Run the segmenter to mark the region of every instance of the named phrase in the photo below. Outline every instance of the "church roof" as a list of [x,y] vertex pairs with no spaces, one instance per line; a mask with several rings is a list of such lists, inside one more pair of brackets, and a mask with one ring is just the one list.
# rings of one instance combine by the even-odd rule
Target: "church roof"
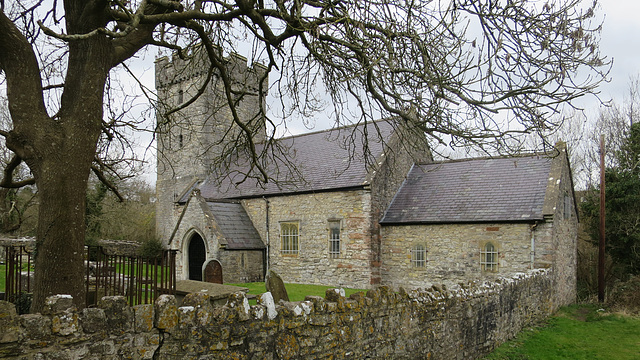
[[206,202],[215,219],[215,221],[224,237],[227,242],[226,249],[237,250],[264,249],[265,246],[244,208],[239,203],[217,202]]
[[528,156],[522,157],[474,159],[420,165],[413,167],[404,183],[384,215],[380,224],[445,223],[523,221],[543,220],[543,208],[552,159],[545,156]]
[[[265,184],[251,177],[244,180],[243,174],[251,171],[248,164],[236,166],[227,171],[221,179],[209,178],[199,186],[202,196],[207,199],[226,199],[323,191],[358,187],[366,185],[371,165],[380,157],[394,130],[394,126],[390,121],[381,120],[361,125],[344,127],[284,138],[278,140],[277,146],[283,153],[270,157],[270,161],[266,167],[269,175],[276,179]],[[370,157],[363,156],[365,145]],[[285,158],[294,166],[286,166]]]

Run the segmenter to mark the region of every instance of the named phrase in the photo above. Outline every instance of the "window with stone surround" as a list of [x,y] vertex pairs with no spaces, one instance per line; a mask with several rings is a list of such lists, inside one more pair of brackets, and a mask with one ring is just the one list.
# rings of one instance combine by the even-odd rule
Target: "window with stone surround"
[[178,104],[182,104],[184,100],[184,94],[183,90],[179,90],[178,92],[177,101]]
[[573,204],[572,199],[569,195],[565,193],[564,198],[564,207],[563,211],[564,219],[568,219],[571,217]]
[[482,248],[480,254],[481,263],[481,267],[482,271],[494,272],[498,270],[498,252],[496,248],[493,243],[487,242]]
[[341,220],[329,220],[329,252],[330,258],[339,258],[341,251],[340,252],[341,246],[340,242],[341,232]]
[[291,222],[281,222],[280,225],[281,254],[286,255],[297,255],[299,252],[299,222],[295,221]]
[[425,244],[415,244],[411,250],[411,263],[412,267],[421,268],[426,267],[427,257],[427,250]]

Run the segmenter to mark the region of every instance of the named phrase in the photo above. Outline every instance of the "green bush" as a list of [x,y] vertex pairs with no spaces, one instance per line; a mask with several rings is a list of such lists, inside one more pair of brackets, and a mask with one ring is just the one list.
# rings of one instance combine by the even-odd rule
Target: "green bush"
[[152,238],[143,242],[140,247],[138,251],[138,255],[145,258],[158,258],[162,256],[162,252],[164,249],[162,242],[156,238]]
[[32,294],[28,293],[20,293],[20,294],[13,303],[15,304],[16,310],[19,314],[28,314],[30,310],[32,302],[33,296]]

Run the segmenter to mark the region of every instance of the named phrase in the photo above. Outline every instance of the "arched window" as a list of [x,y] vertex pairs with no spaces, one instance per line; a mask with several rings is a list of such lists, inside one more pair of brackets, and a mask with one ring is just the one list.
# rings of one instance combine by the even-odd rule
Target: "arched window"
[[184,94],[183,90],[179,90],[178,93],[177,103],[180,104],[182,104],[184,100]]
[[284,222],[280,223],[281,254],[286,255],[293,255],[297,256],[299,252],[299,222],[295,221],[293,222]]
[[481,265],[482,271],[489,271],[493,272],[497,271],[498,267],[498,252],[496,248],[493,243],[489,242],[484,245],[481,251]]

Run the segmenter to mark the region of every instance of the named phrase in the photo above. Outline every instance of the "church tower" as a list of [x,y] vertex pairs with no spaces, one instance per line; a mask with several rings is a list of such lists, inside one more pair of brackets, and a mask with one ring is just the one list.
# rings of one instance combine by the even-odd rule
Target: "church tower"
[[[241,128],[234,122],[219,70],[214,70],[207,84],[210,65],[205,49],[200,46],[192,48],[186,59],[162,57],[156,60],[155,66],[156,88],[158,96],[157,130],[156,234],[166,244],[170,237],[180,214],[179,200],[191,190],[195,184],[206,179],[221,158],[227,155],[232,149]],[[264,115],[266,93],[268,81],[263,82],[263,101],[259,100],[259,80],[266,76],[266,67],[256,63],[251,67],[247,66],[247,59],[237,54],[230,54],[224,61],[226,72],[232,83],[232,97],[237,103],[236,108],[239,119],[243,124],[252,130],[254,143],[260,143],[266,136]],[[193,99],[198,93],[202,93],[194,102]]]

